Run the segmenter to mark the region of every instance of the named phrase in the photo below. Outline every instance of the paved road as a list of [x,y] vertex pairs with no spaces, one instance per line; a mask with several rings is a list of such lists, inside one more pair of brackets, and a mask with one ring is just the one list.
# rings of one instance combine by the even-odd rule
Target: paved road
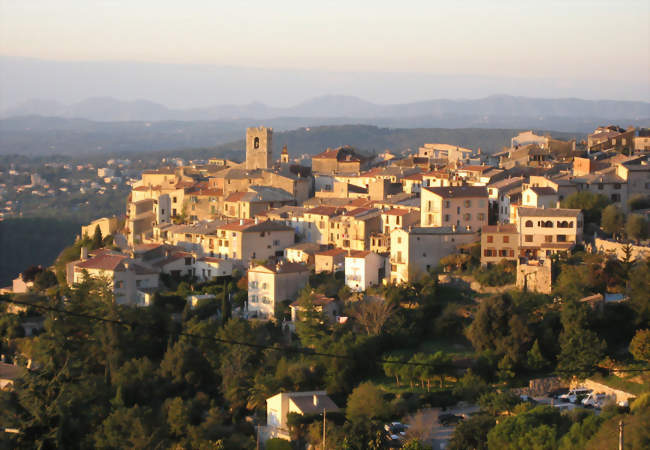
[[456,425],[443,426],[438,423],[437,418],[440,414],[447,414],[464,415],[468,416],[472,413],[478,412],[480,408],[476,405],[467,405],[467,406],[447,408],[444,412],[441,408],[432,408],[421,410],[424,412],[432,414],[427,414],[428,417],[436,418],[430,425],[433,432],[433,439],[427,444],[431,445],[434,450],[442,450],[446,447],[453,434]]

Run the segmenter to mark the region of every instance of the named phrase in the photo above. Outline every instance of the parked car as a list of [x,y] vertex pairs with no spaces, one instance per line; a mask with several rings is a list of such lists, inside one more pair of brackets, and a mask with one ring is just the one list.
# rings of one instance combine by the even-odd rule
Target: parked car
[[447,426],[458,423],[464,419],[462,416],[453,414],[442,414],[438,417],[438,421],[442,426]]
[[558,398],[559,400],[568,401],[571,403],[577,403],[579,402],[590,393],[593,391],[585,388],[577,388],[571,390],[566,394],[560,395]]
[[582,405],[586,407],[591,407],[595,408],[600,409],[608,398],[607,394],[601,393],[596,394],[592,392],[587,395],[582,401]]

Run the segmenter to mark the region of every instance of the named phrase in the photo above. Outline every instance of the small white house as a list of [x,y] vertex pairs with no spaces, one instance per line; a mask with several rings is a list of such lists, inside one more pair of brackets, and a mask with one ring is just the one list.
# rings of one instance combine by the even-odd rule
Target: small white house
[[322,414],[323,411],[332,412],[340,410],[325,391],[308,391],[302,392],[280,393],[267,399],[267,425],[269,434],[268,438],[277,437],[285,439],[290,439],[287,421],[287,413],[294,412],[301,415],[310,414]]
[[385,267],[386,261],[385,257],[376,253],[368,251],[352,251],[345,257],[345,284],[352,290],[358,292],[364,291],[371,286],[380,284],[384,278],[386,273]]

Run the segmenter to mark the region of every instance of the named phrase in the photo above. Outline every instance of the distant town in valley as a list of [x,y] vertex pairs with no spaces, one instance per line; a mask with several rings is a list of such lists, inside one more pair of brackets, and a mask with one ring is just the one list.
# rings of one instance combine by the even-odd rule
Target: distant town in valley
[[0,263],[6,286],[0,293],[0,447],[254,449],[386,449],[616,448],[624,428],[630,448],[643,448],[650,435],[650,128],[607,125],[584,135],[533,131],[447,130],[456,142],[426,140],[440,131],[385,130],[366,126],[314,129],[313,139],[365,132],[369,139],[401,139],[402,146],[378,148],[376,144],[298,147],[291,144],[309,139],[310,127],[275,134],[271,126],[248,127],[242,141],[183,152],[125,153],[115,156],[0,157],[0,240],[6,251]]

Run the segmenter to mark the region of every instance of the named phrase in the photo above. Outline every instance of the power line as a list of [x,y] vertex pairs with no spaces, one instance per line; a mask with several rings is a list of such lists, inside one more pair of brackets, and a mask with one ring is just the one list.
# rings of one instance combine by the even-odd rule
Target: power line
[[[270,345],[252,343],[220,338],[213,336],[200,335],[181,331],[175,333],[150,325],[139,323],[101,317],[64,310],[52,307],[14,300],[10,300],[5,298],[0,298],[0,301],[31,307],[60,314],[118,325],[125,327],[138,328],[147,328],[165,335],[171,336],[174,335],[213,341],[224,344],[231,345],[238,345],[260,349],[268,349],[281,352],[283,351],[308,355],[309,356],[318,356],[358,361],[358,357],[347,355],[336,354],[316,351],[308,348],[292,347],[278,347]],[[391,360],[385,359],[372,359],[373,362],[401,365],[423,366],[441,368],[452,368],[457,369],[458,367],[452,365],[432,364],[423,362]]]
[[[303,354],[310,356],[318,356],[356,361],[359,359],[354,356],[337,354],[322,352],[318,352],[312,349],[301,347],[280,347],[264,344],[259,344],[219,338],[215,336],[208,336],[179,331],[175,333],[150,325],[134,322],[107,318],[60,309],[48,306],[8,299],[0,296],[0,301],[35,308],[60,314],[118,325],[123,327],[138,328],[147,328],[164,335],[170,336],[174,335],[212,341],[228,345],[239,345],[263,350],[267,349],[276,351]],[[406,365],[424,367],[431,367],[439,369],[459,369],[459,367],[449,364],[434,364],[423,362],[400,360],[393,360],[378,358],[367,360],[381,364],[385,364]],[[650,368],[631,368],[627,369],[614,369],[618,372],[643,372],[650,371]],[[595,365],[581,368],[577,370],[585,370],[602,369],[602,367]],[[571,373],[575,370],[565,370],[557,369],[553,372],[560,373]]]

